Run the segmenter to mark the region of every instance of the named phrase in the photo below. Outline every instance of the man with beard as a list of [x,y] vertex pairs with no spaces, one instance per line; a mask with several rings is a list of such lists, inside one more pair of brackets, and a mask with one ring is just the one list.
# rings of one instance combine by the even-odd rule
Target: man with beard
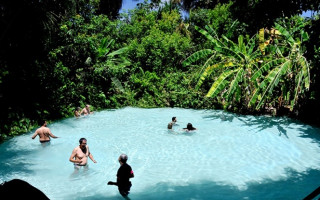
[[79,141],[80,145],[73,150],[71,155],[69,159],[69,161],[74,163],[74,165],[76,168],[80,168],[80,166],[87,166],[88,156],[95,164],[96,162],[93,157],[93,156],[90,152],[89,148],[87,144],[87,140],[85,138],[81,138]]

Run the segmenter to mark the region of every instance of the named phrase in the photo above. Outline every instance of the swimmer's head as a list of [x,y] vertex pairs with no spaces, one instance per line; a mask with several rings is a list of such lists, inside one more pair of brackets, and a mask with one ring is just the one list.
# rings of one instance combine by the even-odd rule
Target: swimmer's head
[[190,130],[194,129],[193,128],[192,124],[190,123],[187,124],[187,129]]
[[40,126],[47,126],[47,121],[45,120],[40,120],[39,123]]
[[85,138],[81,138],[79,141],[79,142],[81,145],[83,141],[87,141],[86,140]]
[[128,156],[125,154],[121,154],[119,157],[119,161],[123,162],[121,163],[126,163],[128,159]]
[[176,117],[172,117],[172,121],[175,122],[176,122]]

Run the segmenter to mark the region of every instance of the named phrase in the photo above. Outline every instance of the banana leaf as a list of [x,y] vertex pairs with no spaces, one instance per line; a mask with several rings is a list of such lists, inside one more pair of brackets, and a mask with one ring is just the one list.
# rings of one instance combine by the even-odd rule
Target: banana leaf
[[293,100],[291,100],[290,110],[292,111],[296,102],[297,102],[298,97],[302,82],[303,72],[300,72],[298,75],[295,89],[294,96]]
[[206,96],[209,97],[213,97],[213,98],[223,90],[228,82],[227,79],[230,75],[234,73],[234,70],[228,70],[224,72],[223,72],[213,84],[210,89]]
[[210,49],[203,49],[205,50],[200,50],[194,53],[182,62],[183,66],[186,66],[191,64],[195,62],[196,61],[200,60],[202,58],[214,53],[214,51]]
[[230,84],[229,89],[227,95],[227,99],[230,100],[235,91],[238,86],[239,88],[239,82],[241,82],[243,77],[243,72],[244,72],[243,68],[239,68],[233,71],[238,73],[236,75]]

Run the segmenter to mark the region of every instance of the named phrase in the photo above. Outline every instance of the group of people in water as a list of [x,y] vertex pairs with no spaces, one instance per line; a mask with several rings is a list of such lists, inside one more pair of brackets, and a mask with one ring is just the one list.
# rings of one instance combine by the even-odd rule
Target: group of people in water
[[[174,125],[177,125],[177,119],[174,115],[174,117],[172,117],[172,121],[168,123],[167,128],[170,130],[172,130]],[[198,130],[190,123],[188,123],[186,128],[183,128],[183,130],[188,131]]]
[[[129,193],[132,183],[128,180],[134,177],[134,173],[130,165],[127,164],[128,156],[125,154],[121,154],[118,159],[120,166],[117,173],[117,182],[108,181],[108,185],[114,185],[118,186],[119,193],[126,198]],[[80,138],[79,142],[79,146],[74,148],[69,159],[69,161],[73,163],[76,170],[78,170],[83,166],[87,166],[89,157],[93,163],[97,163],[89,149],[86,138]],[[35,139],[38,135],[40,143],[45,143],[50,142],[50,138],[60,138],[52,134],[51,130],[47,126],[47,122],[43,121],[41,127],[37,129],[33,135],[32,134],[32,139]]]
[[[127,197],[128,194],[132,185],[129,179],[134,177],[134,173],[130,165],[127,164],[128,156],[125,154],[121,154],[118,159],[120,166],[117,173],[117,182],[108,181],[108,185],[114,185],[118,186],[119,193],[124,197]],[[69,161],[74,164],[75,169],[79,170],[83,166],[87,166],[89,157],[93,163],[97,163],[89,149],[86,138],[80,138],[79,142],[79,146],[75,147],[72,152],[70,156]],[[32,136],[32,139],[35,139],[38,135],[40,143],[49,143],[51,138],[60,138],[55,136],[47,126],[47,121],[42,121],[40,129],[39,127]],[[82,115],[86,115],[94,113],[90,111],[90,106],[86,105],[80,112],[79,106],[75,111],[75,117],[79,117]],[[168,129],[172,129],[177,123],[177,118],[172,116],[172,121],[168,123]],[[197,129],[191,125],[193,124],[188,123],[186,128],[182,129],[186,131],[192,131]]]
[[82,108],[78,107],[74,110],[74,116],[76,117],[80,117],[82,115],[86,115],[94,113],[90,110],[90,105],[87,104],[82,110],[80,109]]

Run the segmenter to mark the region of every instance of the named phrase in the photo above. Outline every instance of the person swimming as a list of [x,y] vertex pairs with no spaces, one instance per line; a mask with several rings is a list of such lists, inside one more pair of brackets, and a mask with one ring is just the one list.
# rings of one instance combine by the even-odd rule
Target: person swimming
[[81,109],[82,108],[78,107],[74,110],[74,116],[78,118],[79,117],[81,116],[80,111],[81,113]]
[[172,129],[173,125],[175,125],[177,121],[176,117],[172,117],[172,121],[168,123],[167,127],[168,129]]
[[191,123],[188,123],[186,128],[183,128],[183,130],[189,131],[198,130],[194,127],[193,126]]

